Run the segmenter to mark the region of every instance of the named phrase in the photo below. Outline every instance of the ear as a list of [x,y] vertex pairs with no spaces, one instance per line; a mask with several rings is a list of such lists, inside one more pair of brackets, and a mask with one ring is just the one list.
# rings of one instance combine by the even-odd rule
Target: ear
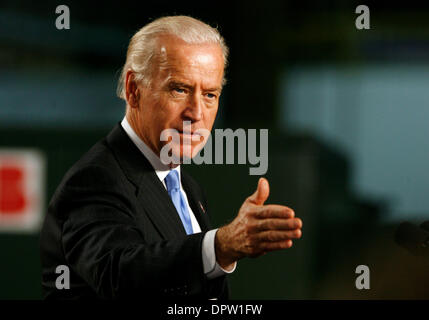
[[137,83],[135,79],[134,73],[132,70],[128,70],[126,74],[125,81],[125,95],[127,103],[131,108],[138,108],[139,104],[139,93],[140,95],[139,89]]

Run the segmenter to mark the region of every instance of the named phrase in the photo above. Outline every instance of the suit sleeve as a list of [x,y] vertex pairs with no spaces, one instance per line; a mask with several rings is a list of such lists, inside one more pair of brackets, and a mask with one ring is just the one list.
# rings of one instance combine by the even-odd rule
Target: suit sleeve
[[201,254],[204,232],[176,239],[147,243],[141,230],[137,228],[132,210],[132,204],[123,192],[111,172],[101,167],[87,167],[73,174],[64,186],[55,209],[62,220],[62,245],[67,264],[90,285],[100,298],[150,297],[165,296],[195,296],[211,298],[212,286],[204,275]]

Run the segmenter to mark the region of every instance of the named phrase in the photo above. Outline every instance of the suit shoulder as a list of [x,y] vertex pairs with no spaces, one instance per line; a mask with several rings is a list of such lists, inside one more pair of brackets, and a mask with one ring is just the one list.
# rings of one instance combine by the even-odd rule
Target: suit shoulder
[[129,212],[132,205],[130,197],[134,192],[134,186],[130,184],[124,173],[118,163],[113,153],[109,148],[104,139],[97,143],[76,162],[67,172],[58,186],[50,201],[48,211],[59,213],[64,218],[69,209],[89,203],[98,203],[102,202],[115,207],[125,212]]
[[61,192],[66,188],[80,187],[90,189],[94,187],[102,187],[106,189],[111,188],[118,185],[118,181],[124,176],[122,171],[113,153],[110,149],[105,139],[103,139],[98,142],[89,150],[67,171],[57,189],[56,193]]
[[73,172],[79,170],[90,167],[94,167],[103,168],[109,171],[116,168],[120,169],[119,168],[117,161],[112,151],[109,147],[105,138],[104,138],[91,147],[70,169],[69,172]]

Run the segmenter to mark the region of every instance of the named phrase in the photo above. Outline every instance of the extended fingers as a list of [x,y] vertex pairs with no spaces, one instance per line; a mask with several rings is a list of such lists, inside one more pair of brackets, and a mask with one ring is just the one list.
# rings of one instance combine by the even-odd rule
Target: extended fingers
[[296,229],[294,230],[290,230],[276,231],[278,230],[264,231],[259,233],[254,236],[257,242],[275,242],[293,239],[297,239],[301,237],[302,233],[300,229]]
[[269,218],[267,219],[257,219],[255,222],[253,229],[254,232],[258,232],[266,230],[291,230],[298,229],[302,228],[302,223],[301,219],[297,218],[282,219],[278,218]]
[[292,240],[285,240],[287,241],[270,242],[266,242],[261,244],[260,249],[264,252],[274,251],[276,250],[287,249],[291,247],[292,247],[293,243]]
[[259,219],[276,218],[293,218],[295,215],[293,210],[292,209],[285,206],[277,205],[266,205],[255,208],[254,215],[255,217]]

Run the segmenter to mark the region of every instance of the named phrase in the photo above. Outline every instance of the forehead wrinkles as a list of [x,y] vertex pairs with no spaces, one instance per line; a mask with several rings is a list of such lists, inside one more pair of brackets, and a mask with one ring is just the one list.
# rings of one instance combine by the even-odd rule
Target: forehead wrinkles
[[[202,51],[195,54],[188,55],[176,47],[175,50],[167,50],[166,46],[162,45],[160,49],[158,59],[158,63],[160,75],[163,76],[162,82],[164,83],[169,81],[173,76],[185,80],[190,80],[189,77],[190,72],[193,72],[193,75],[216,75],[219,71],[223,72],[224,69],[220,70],[216,59],[212,53]],[[199,78],[204,80],[204,77]]]

